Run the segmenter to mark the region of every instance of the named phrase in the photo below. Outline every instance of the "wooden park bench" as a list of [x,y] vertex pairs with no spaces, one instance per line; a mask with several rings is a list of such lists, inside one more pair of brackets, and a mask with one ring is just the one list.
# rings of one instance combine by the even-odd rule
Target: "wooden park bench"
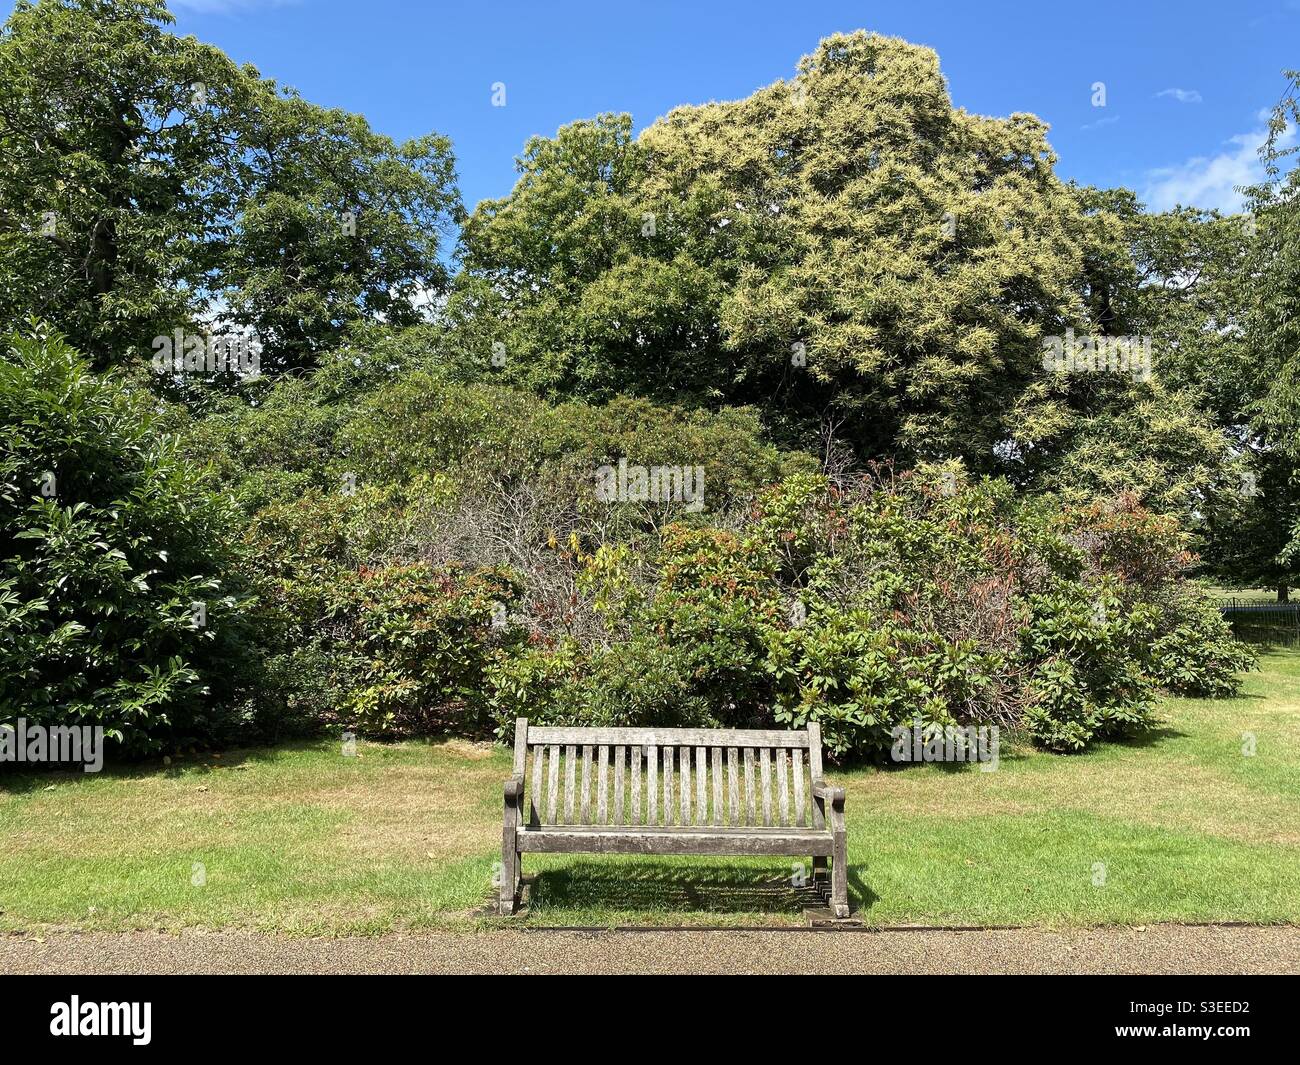
[[504,916],[515,912],[524,853],[600,853],[811,856],[814,881],[824,887],[830,857],[830,906],[837,917],[848,917],[844,791],[824,781],[820,727],[811,723],[805,731],[626,728],[531,727],[524,717],[516,722],[513,773],[506,783],[499,910]]

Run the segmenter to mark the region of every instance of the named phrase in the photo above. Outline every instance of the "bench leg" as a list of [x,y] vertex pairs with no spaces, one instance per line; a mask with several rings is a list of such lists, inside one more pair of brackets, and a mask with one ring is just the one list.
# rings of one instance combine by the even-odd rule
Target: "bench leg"
[[831,869],[831,908],[836,918],[847,918],[849,914],[847,883],[847,857],[846,834],[842,830],[833,836],[833,859]]
[[516,849],[515,827],[508,825],[503,831],[502,863],[499,894],[498,911],[501,916],[509,916],[514,914],[520,874],[520,856]]

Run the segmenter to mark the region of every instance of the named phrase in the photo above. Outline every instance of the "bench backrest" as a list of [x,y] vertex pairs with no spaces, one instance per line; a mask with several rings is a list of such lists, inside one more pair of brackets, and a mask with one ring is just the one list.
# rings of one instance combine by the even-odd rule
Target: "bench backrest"
[[729,826],[824,827],[824,814],[812,798],[810,782],[822,776],[821,728],[813,723],[804,731],[683,729],[534,727],[521,717],[516,726],[514,773],[525,775],[526,820],[529,825]]

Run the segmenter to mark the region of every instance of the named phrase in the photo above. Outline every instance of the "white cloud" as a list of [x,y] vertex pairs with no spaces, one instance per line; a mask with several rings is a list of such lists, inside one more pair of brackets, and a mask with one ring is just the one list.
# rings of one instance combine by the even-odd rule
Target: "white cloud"
[[[1228,138],[1225,150],[1211,157],[1197,156],[1175,166],[1148,170],[1142,198],[1152,211],[1164,211],[1180,205],[1219,210],[1226,213],[1237,213],[1243,209],[1243,197],[1236,187],[1258,183],[1263,177],[1263,166],[1257,151],[1267,138],[1267,129],[1262,127],[1255,130]],[[1294,143],[1296,131],[1293,126],[1285,132],[1280,140],[1283,146]]]
[[1099,119],[1093,122],[1082,125],[1080,129],[1085,131],[1103,127],[1118,122],[1121,116],[1108,116]]
[[1156,98],[1169,97],[1182,104],[1198,104],[1202,102],[1202,97],[1199,91],[1179,88],[1168,88],[1157,93]]

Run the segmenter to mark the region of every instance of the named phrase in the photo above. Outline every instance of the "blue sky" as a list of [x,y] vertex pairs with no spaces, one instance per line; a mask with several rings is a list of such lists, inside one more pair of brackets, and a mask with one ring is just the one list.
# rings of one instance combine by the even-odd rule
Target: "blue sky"
[[[793,72],[797,60],[831,31],[867,28],[931,46],[938,52],[955,104],[995,116],[1029,110],[1049,122],[1062,176],[1096,184],[1131,186],[1158,210],[1180,202],[1232,210],[1239,204],[1231,186],[1251,179],[1265,111],[1280,97],[1285,67],[1300,67],[1300,0],[1081,2],[858,2],[735,0],[569,2],[496,0],[172,0],[180,31],[208,40],[317,102],[363,113],[375,128],[400,139],[435,130],[453,138],[466,204],[507,193],[515,181],[513,162],[528,137],[603,111],[629,111],[640,129],[677,104],[739,98]],[[492,107],[492,85],[506,85],[506,107]],[[1106,107],[1092,106],[1095,82],[1106,84]]]

